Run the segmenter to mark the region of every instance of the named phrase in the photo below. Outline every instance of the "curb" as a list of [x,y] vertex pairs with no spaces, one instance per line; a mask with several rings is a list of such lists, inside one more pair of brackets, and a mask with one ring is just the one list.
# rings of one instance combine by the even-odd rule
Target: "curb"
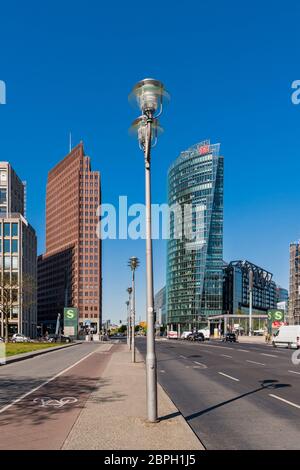
[[2,366],[8,365],[12,363],[17,362],[24,360],[29,359],[45,354],[63,349],[78,345],[83,343],[72,343],[74,344],[70,344],[62,346],[54,347],[50,347],[50,348],[38,351],[34,351],[20,355],[13,356],[7,358],[5,364],[2,364]]

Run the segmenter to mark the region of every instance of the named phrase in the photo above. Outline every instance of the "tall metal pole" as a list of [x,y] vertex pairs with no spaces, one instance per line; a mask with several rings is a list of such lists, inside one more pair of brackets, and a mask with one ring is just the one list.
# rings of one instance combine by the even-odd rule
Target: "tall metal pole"
[[152,246],[151,210],[151,174],[150,169],[151,165],[151,152],[152,128],[151,130],[152,118],[147,117],[147,124],[145,144],[145,189],[146,211],[146,268],[147,290],[147,343],[146,366],[147,396],[147,404],[148,418],[149,422],[157,422],[158,417],[157,402],[157,368],[155,350],[154,319],[154,304],[153,299],[154,295],[153,290],[153,269]]
[[127,309],[127,345],[129,348],[130,336],[130,305],[129,301],[126,301]]
[[134,364],[136,359],[135,354],[135,269],[133,269],[132,272],[132,310],[131,308],[132,316],[131,320],[132,322],[132,331],[131,335],[132,341],[131,339],[132,346],[132,350],[131,348],[132,354],[132,361]]
[[127,290],[129,294],[129,323],[128,327],[129,339],[129,350],[131,350],[132,337],[131,336],[131,327],[132,309],[132,303],[131,298],[132,292],[132,288],[128,288]]
[[249,336],[252,336],[252,319],[253,301],[253,273],[252,268],[249,272]]

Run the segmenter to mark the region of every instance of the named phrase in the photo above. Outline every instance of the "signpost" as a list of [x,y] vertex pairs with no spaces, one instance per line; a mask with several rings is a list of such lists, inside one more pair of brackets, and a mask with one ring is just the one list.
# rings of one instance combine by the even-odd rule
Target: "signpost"
[[64,335],[69,336],[75,338],[77,338],[78,332],[78,309],[76,308],[64,308]]
[[284,310],[274,309],[270,309],[272,310],[268,310],[267,314],[268,320],[268,333],[271,334],[272,332],[272,326],[275,322],[276,324],[276,326],[284,322],[284,318],[285,314]]

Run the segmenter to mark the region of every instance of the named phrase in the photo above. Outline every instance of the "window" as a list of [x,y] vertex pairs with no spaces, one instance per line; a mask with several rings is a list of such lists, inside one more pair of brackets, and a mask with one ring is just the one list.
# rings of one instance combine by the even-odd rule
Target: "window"
[[12,272],[12,285],[17,286],[18,284],[18,273],[16,272]]
[[4,242],[4,253],[10,253],[10,241],[9,239],[5,239]]
[[6,189],[0,189],[0,204],[2,204],[6,203]]
[[16,223],[12,223],[12,235],[13,237],[17,237],[18,235],[18,224]]
[[[12,253],[18,253],[18,240],[12,240]],[[5,240],[5,242],[7,241],[9,240]]]
[[18,257],[13,257],[12,260],[12,268],[14,269],[18,269]]
[[10,236],[10,224],[8,223],[4,223],[4,235],[5,237]]
[[10,269],[11,267],[11,260],[10,256],[5,256],[4,259],[4,269]]

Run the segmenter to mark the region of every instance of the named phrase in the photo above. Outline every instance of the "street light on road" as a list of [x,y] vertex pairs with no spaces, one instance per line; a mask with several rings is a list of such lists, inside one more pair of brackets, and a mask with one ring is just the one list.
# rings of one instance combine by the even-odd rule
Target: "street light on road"
[[129,337],[130,321],[130,311],[129,307],[130,303],[128,300],[124,303],[126,303],[127,309],[127,344],[129,348],[130,337]]
[[128,303],[129,307],[128,326],[128,339],[127,337],[129,349],[131,349],[131,302],[132,288],[130,287],[126,289],[129,295],[129,299]]
[[146,366],[147,388],[147,404],[148,418],[149,422],[156,422],[158,418],[157,403],[157,371],[155,349],[155,345],[153,287],[153,269],[152,246],[151,215],[151,147],[156,146],[158,135],[161,129],[157,118],[162,114],[164,100],[170,98],[161,81],[148,78],[137,83],[134,87],[130,95],[130,99],[136,102],[142,114],[139,118],[134,121],[131,128],[137,135],[140,147],[144,154],[145,164],[145,188],[146,210],[146,262],[147,284],[147,343]]
[[132,293],[131,316],[131,320],[132,328],[131,337],[132,349],[131,347],[132,355],[132,362],[135,363],[135,271],[139,265],[139,259],[136,257],[131,257],[128,262],[128,265],[131,269],[132,273]]

